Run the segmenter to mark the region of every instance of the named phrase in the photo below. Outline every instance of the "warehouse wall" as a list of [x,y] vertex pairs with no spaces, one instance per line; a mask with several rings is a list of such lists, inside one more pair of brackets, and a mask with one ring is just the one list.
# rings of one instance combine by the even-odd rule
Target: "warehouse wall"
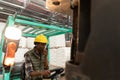
[[65,62],[69,60],[70,60],[70,47],[66,47],[65,36],[63,33],[62,35],[58,35],[56,36],[50,37],[50,56],[51,60],[50,58],[50,64],[57,66],[64,67],[65,67]]

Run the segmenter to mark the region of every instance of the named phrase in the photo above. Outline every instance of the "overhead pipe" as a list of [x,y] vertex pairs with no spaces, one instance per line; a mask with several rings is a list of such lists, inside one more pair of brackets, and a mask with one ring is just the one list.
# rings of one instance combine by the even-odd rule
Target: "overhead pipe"
[[16,7],[23,9],[25,9],[25,7],[14,4],[3,0],[0,0],[0,3],[3,3],[9,5]]
[[[31,6],[35,6],[36,8],[39,8],[40,10],[43,10],[42,8],[40,8],[40,6],[37,6],[36,4],[30,3],[30,0],[28,4],[27,2],[23,2],[24,3],[24,6],[20,6],[20,5],[15,4],[12,2],[3,1],[3,0],[2,1],[0,0],[0,2],[2,5],[4,4],[5,5],[9,7],[6,7],[6,9],[10,9],[11,11],[13,11],[13,6],[14,6],[14,8],[16,8],[14,9],[14,12],[16,12],[16,10],[19,8],[20,8],[21,10],[27,10],[35,14],[44,15],[44,14],[41,14],[35,11],[32,11],[26,8],[27,7],[27,5],[30,5],[31,4]],[[21,2],[19,0],[17,2]],[[12,6],[12,9],[10,7]],[[46,13],[48,13],[48,11]],[[17,9],[15,10],[15,9]],[[25,3],[26,3],[26,4]],[[36,5],[36,6],[35,5]],[[4,6],[3,6],[4,7]],[[44,10],[45,11],[45,10]],[[18,12],[19,13],[19,12]],[[47,15],[46,16],[47,16]]]
[[[36,10],[38,12],[40,12],[40,10],[42,10],[47,13],[44,13],[46,14],[50,13],[48,14],[54,14],[56,16],[61,16],[58,18],[60,18],[64,19],[62,18],[67,19],[67,17],[64,17],[66,16],[60,13],[56,13],[50,12],[45,8],[40,7],[38,4],[34,3],[31,1],[29,5],[31,5],[37,8]],[[39,11],[37,9],[40,9]],[[51,17],[50,15],[49,17]],[[54,18],[55,18],[55,17],[54,16]],[[56,22],[57,22],[57,21],[56,20]]]
[[[20,15],[16,15],[16,18],[18,18],[22,19],[20,18],[33,21],[39,21],[41,20],[34,19],[30,17]],[[58,24],[57,25],[63,26],[64,24],[58,22],[52,21],[51,22],[51,23],[48,21],[44,21],[48,24],[52,24],[51,25],[53,24],[54,25]],[[64,27],[69,28],[67,26]],[[44,24],[43,20],[42,21]]]
[[6,12],[2,12],[0,11],[1,14],[9,15],[13,15],[11,14]]
[[63,14],[59,13],[55,13],[51,12],[47,9],[42,7],[43,6],[40,7],[36,2],[35,4],[34,0],[31,0],[30,3],[32,5],[41,9],[42,10],[46,11],[46,13],[56,14],[54,15],[58,14],[57,15],[62,17],[65,18],[66,18]]
[[[22,16],[22,15],[16,15],[17,18],[23,18],[23,19],[27,19],[27,20],[33,20],[33,21],[36,21],[36,18],[37,18],[37,20],[40,20],[41,19],[40,15],[42,16],[43,19],[43,16],[44,16],[44,18],[46,18],[46,21],[49,16],[48,15],[43,15],[37,12],[34,12],[34,11],[28,10],[27,8],[26,11],[34,13],[33,12],[38,16],[34,16],[34,14],[31,15],[31,14],[29,14],[27,16]],[[32,16],[32,18],[30,16]],[[35,18],[34,20],[33,18]],[[24,15],[24,14],[23,14]],[[28,17],[27,16],[28,16]]]
[[[38,12],[35,11],[27,8],[27,9],[21,14],[25,15],[23,13],[25,12],[26,12],[30,15],[27,15],[27,16],[35,18],[39,20],[41,20],[50,24],[51,24],[49,21],[57,23],[59,23],[59,25],[62,24],[63,25],[67,24],[67,18],[64,18],[64,22],[62,17],[62,19],[58,19],[61,17],[54,18],[56,17],[51,16],[52,13],[47,14],[49,13],[45,14],[47,13],[40,13],[40,11]],[[31,13],[32,11],[33,15],[29,14],[30,11]],[[34,15],[35,13],[35,17]],[[54,15],[54,14],[53,13],[53,15]],[[44,19],[46,20],[43,20]]]
[[[4,5],[6,5],[5,8],[14,11],[16,13],[17,12],[17,13],[23,14],[23,15],[29,16],[33,18],[36,18],[37,20],[39,20],[45,23],[47,22],[48,24],[51,24],[47,22],[47,21],[41,20],[41,18],[40,17],[42,17],[44,15],[43,19],[45,17],[46,20],[51,19],[49,17],[52,17],[47,15],[41,14],[44,13],[47,14],[48,12],[49,14],[53,14],[52,12],[49,12],[47,9],[43,8],[37,4],[33,3],[32,1],[29,0],[28,2],[25,2],[26,4],[24,4],[24,6],[22,6],[15,4],[11,1],[9,2],[2,0],[2,1],[0,0],[1,5],[2,3],[5,4],[3,5],[4,8]],[[33,10],[31,10],[29,9],[29,5],[35,7],[35,9],[37,8],[37,11],[33,9]],[[57,22],[64,25],[66,24],[60,21],[58,21],[57,19],[54,22]],[[57,14],[58,16],[60,16],[61,18],[67,19],[67,18],[65,18],[65,16],[61,15],[60,13],[59,15]],[[34,15],[29,14],[29,12],[34,13]],[[20,10],[21,9],[22,12],[19,11],[19,12],[17,11],[18,9]],[[19,0],[17,0],[17,2],[21,2]],[[26,11],[28,11],[28,13]],[[24,13],[23,10],[24,10]],[[8,6],[6,7],[6,6]],[[15,6],[13,7],[13,6]],[[41,13],[41,12],[43,12]],[[43,11],[42,11],[43,10]],[[14,14],[14,13],[13,13]],[[56,14],[55,14],[56,15]],[[45,17],[46,16],[46,17]]]

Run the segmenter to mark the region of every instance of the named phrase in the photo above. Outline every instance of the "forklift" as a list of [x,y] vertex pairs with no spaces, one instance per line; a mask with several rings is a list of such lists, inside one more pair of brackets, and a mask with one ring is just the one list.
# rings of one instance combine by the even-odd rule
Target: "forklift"
[[[18,47],[20,39],[21,36],[26,37],[31,37],[33,38],[40,34],[43,34],[47,36],[47,37],[49,41],[49,37],[53,36],[67,33],[71,33],[72,32],[72,28],[67,28],[63,26],[64,27],[59,26],[44,24],[35,19],[25,16],[16,14],[14,15],[9,16],[7,21],[6,26],[3,31],[1,38],[1,46],[0,50],[1,54],[0,55],[0,59],[2,67],[1,66],[2,72],[0,73],[4,75],[3,76],[2,80],[23,80],[25,79],[21,79],[21,72],[20,72],[22,68],[22,64],[21,63],[19,64],[14,63],[15,54],[19,46]],[[59,68],[50,69],[51,75],[47,77],[43,78],[45,79],[52,80],[59,80],[59,76],[64,70],[64,69],[59,67]],[[50,58],[50,50],[49,52],[50,48],[49,43],[47,44],[48,48],[48,61]],[[15,25],[21,25],[19,24],[24,25],[22,28],[14,26]],[[3,51],[4,53],[4,57],[2,57],[3,55]]]
[[[120,66],[119,62],[120,58],[120,48],[120,30],[119,28],[120,24],[119,19],[120,21],[120,9],[119,11],[120,4],[120,0],[70,0],[71,8],[73,11],[73,32],[72,30],[73,36],[72,41],[71,56],[71,60],[67,62],[66,63],[66,67],[65,72],[66,80],[120,80]],[[75,3],[74,5],[74,1],[78,1]],[[59,1],[61,0],[57,0]]]
[[71,8],[73,11],[73,35],[71,53],[71,60],[66,63],[66,80],[120,80],[120,56],[120,21],[119,23],[120,17],[120,13],[119,6],[120,0],[77,0],[77,3],[78,4],[74,4],[74,2],[75,0],[71,0]]

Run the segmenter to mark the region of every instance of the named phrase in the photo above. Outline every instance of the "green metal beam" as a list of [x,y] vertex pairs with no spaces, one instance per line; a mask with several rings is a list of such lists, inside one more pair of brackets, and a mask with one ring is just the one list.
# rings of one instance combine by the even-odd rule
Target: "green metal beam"
[[14,18],[13,16],[9,16],[8,19],[7,26],[9,27],[13,27],[14,23],[15,23]]
[[12,79],[15,80],[22,80],[19,78],[14,78],[16,79]]
[[46,29],[41,29],[43,30],[39,30],[37,33],[37,35],[41,34],[47,31]]
[[27,37],[33,37],[33,38],[37,36],[36,34],[31,34],[23,33],[22,36]]
[[21,30],[24,31],[28,29],[28,27],[26,27]]
[[33,28],[29,30],[24,33],[29,33],[34,30],[36,29]]
[[20,15],[16,15],[16,18],[20,18],[28,20],[37,21],[35,19],[28,17]]
[[[9,16],[8,19],[7,26],[4,28],[6,29],[6,27],[12,27],[13,27],[14,23],[15,23],[14,18],[13,16]],[[3,75],[4,79],[5,80],[10,80],[10,71],[8,72],[4,72],[4,77]],[[3,37],[1,38],[4,38],[4,32],[2,33]],[[4,41],[3,42],[4,44]],[[3,46],[3,45],[2,44],[2,46]],[[4,68],[4,70],[5,70],[5,69]]]
[[6,73],[4,75],[4,80],[10,80],[10,72]]
[[49,30],[42,32],[42,34],[48,34],[54,32],[56,30]]
[[59,32],[62,32],[60,31],[55,31],[53,32],[52,32],[48,34],[46,34],[47,36],[55,34]]
[[67,32],[69,31],[69,29],[61,28],[57,26],[44,24],[43,23],[33,22],[28,21],[19,19],[15,19],[15,22],[28,25],[39,27],[41,28],[42,27],[49,29],[57,30]]
[[30,34],[34,34],[39,31],[39,29],[37,29],[35,30]]
[[1,36],[1,40],[0,45],[1,45],[0,50],[0,61],[2,64],[2,50],[4,42],[4,34],[6,27],[12,27],[14,24],[14,20],[13,16],[9,16],[7,22],[7,23],[3,31]]
[[2,50],[4,42],[4,35],[2,33],[2,35],[1,39],[2,37],[1,41],[0,52],[0,63],[2,63],[2,53],[3,51]]
[[48,47],[48,63],[50,63],[50,41],[49,37],[47,37],[48,39],[48,45],[47,43]]

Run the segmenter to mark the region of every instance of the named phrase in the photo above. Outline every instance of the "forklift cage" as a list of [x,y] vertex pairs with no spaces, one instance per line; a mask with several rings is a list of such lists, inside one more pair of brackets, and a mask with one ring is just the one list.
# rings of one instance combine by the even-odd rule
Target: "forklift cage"
[[[35,19],[28,17],[20,15],[13,15],[9,16],[5,27],[3,31],[1,36],[1,40],[0,45],[1,43],[0,48],[0,63],[2,66],[2,53],[3,55],[2,51],[3,53],[2,49],[4,44],[4,34],[6,27],[12,27],[15,23],[16,25],[20,24],[25,26],[24,27],[22,30],[22,36],[25,37],[31,37],[33,38],[40,34],[43,34],[47,36],[48,40],[48,59],[50,62],[50,52],[49,48],[50,50],[49,41],[49,37],[62,34],[68,33],[72,33],[72,27],[68,27],[62,26],[64,27],[48,24],[42,23],[38,21]],[[10,80],[10,70],[9,72],[5,72],[4,68],[3,70],[3,76],[4,80]]]

